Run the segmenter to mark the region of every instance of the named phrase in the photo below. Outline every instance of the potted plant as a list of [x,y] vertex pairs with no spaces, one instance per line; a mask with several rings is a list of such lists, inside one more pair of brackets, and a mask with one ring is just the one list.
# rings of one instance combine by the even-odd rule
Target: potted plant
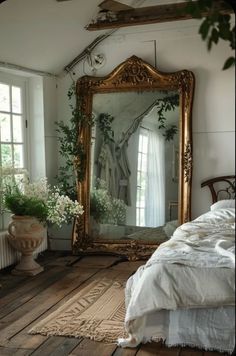
[[6,183],[2,188],[2,196],[4,209],[12,213],[12,220],[8,227],[8,239],[11,245],[22,253],[21,261],[15,268],[13,272],[15,274],[35,275],[44,269],[33,260],[33,253],[38,246],[42,243],[44,236],[44,230],[46,225],[54,224],[60,227],[64,222],[69,223],[74,217],[83,214],[83,207],[76,201],[72,201],[68,196],[59,194],[59,187],[52,187],[47,183],[47,179],[43,178],[36,182],[30,184],[29,179],[17,182],[13,179],[11,183]]

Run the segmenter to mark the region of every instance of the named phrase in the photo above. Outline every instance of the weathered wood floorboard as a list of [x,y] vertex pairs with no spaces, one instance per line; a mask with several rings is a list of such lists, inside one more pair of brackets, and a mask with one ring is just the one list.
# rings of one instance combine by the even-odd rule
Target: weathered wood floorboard
[[69,272],[65,268],[61,267],[56,267],[42,273],[40,277],[37,280],[36,275],[30,282],[26,283],[21,287],[18,287],[15,292],[12,292],[4,297],[0,301],[0,319],[1,319],[8,314],[24,304],[35,296],[39,294],[49,286],[67,274]]
[[165,356],[179,356],[181,348],[180,347],[176,347],[168,348],[164,346],[163,345],[161,342],[156,342],[158,343],[151,342],[153,343],[147,343],[143,345],[141,345],[140,349],[137,353],[136,355],[139,356],[148,356],[152,355]]
[[32,351],[31,355],[36,356],[67,356],[72,350],[76,348],[76,347],[82,340],[82,338],[72,338],[57,336],[53,336],[49,338],[42,344],[42,345],[33,352]]
[[121,349],[115,344],[108,344],[93,341],[89,339],[57,336],[29,335],[28,331],[36,324],[58,308],[76,294],[80,295],[87,291],[91,282],[104,277],[114,278],[118,275],[127,278],[136,271],[139,266],[143,265],[146,261],[128,262],[121,262],[122,258],[115,256],[71,256],[67,254],[46,252],[39,257],[39,263],[45,267],[45,272],[33,277],[26,277],[14,276],[10,274],[10,268],[0,272],[0,278],[2,286],[0,293],[0,334],[0,356],[67,356],[149,356],[153,355],[160,356],[224,356],[225,354],[214,352],[208,352],[187,347],[183,348],[179,347],[167,348],[161,343],[148,343],[133,349]]
[[29,356],[33,351],[34,350],[22,349],[14,349],[2,347],[0,347],[0,355],[3,356],[14,356],[12,355],[21,356]]
[[139,345],[138,347],[134,348],[129,348],[123,349],[119,347],[117,347],[117,348],[113,354],[111,355],[114,356],[136,356],[138,351],[140,347]]
[[107,344],[90,340],[85,339],[68,355],[73,356],[110,356],[116,349],[116,345],[114,344]]

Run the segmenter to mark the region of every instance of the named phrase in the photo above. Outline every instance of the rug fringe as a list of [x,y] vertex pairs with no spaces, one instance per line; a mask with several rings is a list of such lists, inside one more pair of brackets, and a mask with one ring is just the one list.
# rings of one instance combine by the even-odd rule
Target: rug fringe
[[57,330],[53,331],[46,331],[34,329],[28,332],[28,334],[34,335],[39,334],[45,336],[63,336],[80,338],[82,337],[90,339],[94,341],[102,342],[107,343],[116,343],[118,338],[124,338],[128,335],[123,332],[114,333],[114,330],[112,330],[112,334],[111,336],[111,332],[106,332],[95,334],[97,333],[92,334],[90,330],[87,332],[79,330],[77,332],[75,331],[71,332],[71,331],[67,333],[66,331],[61,332]]

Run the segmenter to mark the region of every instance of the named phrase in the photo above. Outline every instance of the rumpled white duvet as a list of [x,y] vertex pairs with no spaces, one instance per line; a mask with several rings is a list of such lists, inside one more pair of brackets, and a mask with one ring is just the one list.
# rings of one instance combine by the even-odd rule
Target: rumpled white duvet
[[141,342],[164,339],[167,345],[188,345],[208,349],[215,349],[221,351],[232,352],[235,343],[234,334],[235,277],[235,208],[229,208],[211,211],[190,222],[184,224],[177,228],[170,240],[160,245],[145,265],[140,267],[134,275],[129,278],[126,285],[126,308],[125,327],[130,336],[126,339],[118,339],[118,345],[125,347],[134,347]]

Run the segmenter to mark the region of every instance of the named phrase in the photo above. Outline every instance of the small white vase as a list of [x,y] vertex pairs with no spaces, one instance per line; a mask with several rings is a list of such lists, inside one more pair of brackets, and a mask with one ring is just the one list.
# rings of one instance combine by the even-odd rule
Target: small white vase
[[10,223],[8,227],[8,240],[13,247],[22,254],[20,263],[18,264],[12,272],[13,274],[22,275],[27,275],[32,276],[37,274],[43,271],[43,267],[36,263],[33,257],[33,252],[39,247],[42,242],[44,238],[44,228],[43,224],[39,222],[36,218],[29,216],[21,216],[13,215]]

